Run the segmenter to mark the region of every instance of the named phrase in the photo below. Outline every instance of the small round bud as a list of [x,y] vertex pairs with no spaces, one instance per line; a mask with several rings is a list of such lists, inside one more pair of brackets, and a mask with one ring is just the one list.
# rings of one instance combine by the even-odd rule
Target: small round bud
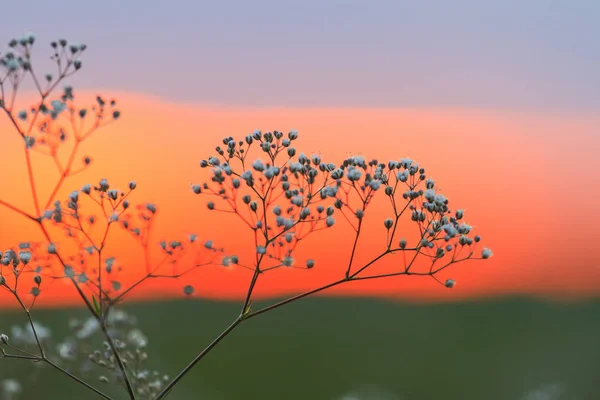
[[400,240],[399,245],[399,246],[401,249],[405,249],[405,248],[407,244],[406,240],[404,238]]
[[56,245],[54,243],[50,243],[48,246],[47,250],[49,254],[56,254]]
[[9,337],[5,334],[1,334],[0,337],[0,342],[5,345],[8,345],[9,339]]
[[194,287],[190,285],[186,285],[183,290],[184,294],[189,296],[193,294],[194,292]]
[[450,279],[448,279],[447,281],[446,279],[444,286],[448,288],[453,288],[455,286],[456,282],[454,280]]
[[492,251],[490,249],[486,248],[485,247],[482,251],[482,257],[483,259],[487,259],[493,255]]
[[335,224],[335,220],[332,216],[328,216],[330,217],[327,217],[326,222],[326,226],[329,227],[333,226]]
[[384,220],[384,225],[387,230],[391,229],[394,223],[394,221],[390,218],[388,218]]
[[311,259],[309,259],[308,261],[307,259],[306,265],[308,269],[310,269],[314,267],[315,263],[315,261]]

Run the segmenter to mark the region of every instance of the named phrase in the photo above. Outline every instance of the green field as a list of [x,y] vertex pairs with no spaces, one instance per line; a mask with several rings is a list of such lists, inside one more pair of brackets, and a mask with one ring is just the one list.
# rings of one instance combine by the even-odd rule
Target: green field
[[[510,299],[465,303],[421,305],[370,299],[315,298],[303,300],[245,322],[221,343],[186,377],[169,398],[218,400],[235,399],[420,400],[445,399],[467,400],[600,400],[600,301],[561,304],[519,299]],[[216,335],[232,321],[239,309],[239,304],[192,300],[131,305],[126,309],[138,316],[141,328],[148,335],[151,365],[172,376]],[[91,399],[95,398],[76,384],[50,369],[33,368],[19,360],[0,360],[0,378],[29,376],[31,383],[22,399]],[[37,310],[36,320],[53,328],[55,334],[66,333],[68,316],[77,313],[83,316],[83,310]],[[4,311],[0,316],[0,331],[7,331],[13,323],[25,323],[22,315]],[[103,389],[102,382],[93,382]]]

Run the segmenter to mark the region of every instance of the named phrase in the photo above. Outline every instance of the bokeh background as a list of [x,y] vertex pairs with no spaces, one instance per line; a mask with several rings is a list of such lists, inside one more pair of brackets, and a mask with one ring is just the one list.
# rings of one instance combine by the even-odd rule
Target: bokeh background
[[[193,195],[188,186],[207,177],[199,165],[226,136],[242,137],[256,129],[300,132],[299,149],[338,163],[352,153],[382,160],[410,157],[423,165],[454,208],[465,208],[466,219],[494,252],[491,260],[460,263],[442,274],[458,283],[448,291],[433,280],[415,277],[360,282],[342,286],[249,321],[200,364],[171,396],[176,399],[460,399],[561,400],[599,398],[600,268],[596,255],[600,234],[596,200],[599,194],[600,77],[599,4],[595,1],[412,2],[396,1],[212,2],[172,1],[164,3],[133,0],[91,3],[26,1],[2,4],[1,41],[32,31],[38,35],[34,58],[37,71],[49,70],[50,41],[63,37],[87,45],[82,71],[71,79],[79,104],[91,103],[97,93],[116,99],[123,117],[87,139],[78,154],[93,157],[92,167],[66,181],[58,197],[105,177],[117,188],[137,181],[133,203],[151,202],[158,206],[151,259],[159,260],[158,241],[194,234],[240,253],[253,247],[252,235],[232,217],[207,211],[206,198]],[[151,365],[173,376],[236,316],[250,278],[248,271],[215,266],[174,281],[148,282],[130,295],[126,307],[136,314],[150,342]],[[255,294],[265,305],[340,278],[346,268],[352,236],[341,219],[335,231],[314,234],[299,254],[317,260],[315,269],[275,271],[260,281]],[[33,211],[21,141],[4,116],[0,120],[0,199]],[[33,316],[60,337],[71,315],[83,315],[75,294],[59,281],[46,288],[36,304]],[[48,370],[31,373],[31,367],[0,361],[0,378],[16,377],[30,382],[23,398],[59,398],[67,386],[75,398],[89,398],[77,386]],[[107,249],[123,267],[122,283],[133,282],[143,271],[143,251],[126,235],[116,234]],[[5,208],[0,208],[0,249],[43,237],[25,219]],[[383,206],[368,213],[369,235],[360,243],[358,261],[371,259],[386,238],[380,222],[391,212]],[[41,156],[33,158],[40,196],[46,199],[59,177],[51,162]],[[24,321],[12,298],[0,294],[0,332]],[[18,100],[25,107],[35,101],[33,86],[24,86]],[[195,295],[184,299],[183,286],[194,284]]]

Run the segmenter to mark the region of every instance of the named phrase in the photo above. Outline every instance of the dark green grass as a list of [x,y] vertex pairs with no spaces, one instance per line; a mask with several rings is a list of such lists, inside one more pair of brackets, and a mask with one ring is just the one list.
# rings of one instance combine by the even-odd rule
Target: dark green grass
[[[428,305],[418,305],[370,299],[347,299],[315,298],[300,301],[245,322],[213,350],[181,383],[169,399],[285,399],[294,400],[323,399],[339,400],[352,393],[372,393],[360,400],[394,399],[413,400],[451,399],[498,400],[525,400],[525,393],[545,388],[554,390],[558,395],[549,399],[600,400],[600,301],[565,304],[557,304],[518,299],[509,299],[480,302]],[[150,365],[172,376],[232,321],[239,309],[239,304],[202,301],[179,301],[128,305],[127,310],[138,316],[141,328],[149,337]],[[85,399],[94,397],[68,379],[47,368],[41,368],[25,394],[24,399]],[[35,319],[53,328],[55,334],[66,333],[69,314],[84,315],[84,310],[37,310]],[[17,360],[0,360],[0,377],[32,377],[32,366]],[[24,323],[23,316],[3,311],[0,315],[0,331],[6,331],[15,322]],[[377,391],[388,393],[389,397],[373,395]]]

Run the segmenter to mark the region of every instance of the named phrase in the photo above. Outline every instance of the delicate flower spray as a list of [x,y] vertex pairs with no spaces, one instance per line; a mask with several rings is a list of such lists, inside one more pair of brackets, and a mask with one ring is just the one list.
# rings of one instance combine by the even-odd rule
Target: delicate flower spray
[[[308,155],[295,148],[300,135],[296,130],[264,132],[257,130],[239,139],[225,136],[213,154],[200,161],[200,167],[209,171],[210,180],[190,185],[192,195],[208,199],[204,204],[209,212],[235,214],[254,240],[252,258],[243,259],[212,240],[198,240],[197,234],[189,234],[185,240],[163,240],[155,244],[149,237],[159,208],[151,203],[132,205],[130,198],[138,185],[132,180],[123,191],[102,177],[97,184],[87,184],[61,200],[55,197],[68,178],[88,168],[93,163],[90,156],[77,157],[80,144],[98,129],[118,119],[121,114],[114,101],[99,96],[90,108],[76,108],[74,89],[63,81],[83,68],[81,58],[87,46],[62,39],[51,43],[52,58],[59,72],[42,76],[35,74],[31,54],[36,38],[30,34],[10,41],[8,51],[0,55],[0,109],[22,139],[34,212],[3,200],[0,191],[0,206],[17,213],[41,230],[46,241],[21,243],[0,253],[0,288],[9,292],[27,317],[27,323],[0,334],[0,362],[14,359],[54,368],[104,399],[111,399],[104,386],[111,384],[121,387],[130,399],[164,399],[192,368],[231,332],[247,320],[313,294],[354,281],[396,278],[403,275],[430,277],[446,288],[456,287],[453,279],[438,280],[437,275],[452,265],[463,261],[488,259],[493,255],[489,248],[477,249],[482,238],[471,235],[472,227],[464,222],[464,210],[451,211],[448,199],[436,190],[435,183],[415,161],[405,158],[384,162],[353,155],[340,163],[326,162],[317,154]],[[237,318],[173,377],[146,368],[148,340],[138,328],[135,316],[127,314],[116,307],[133,291],[149,279],[176,279],[200,268],[218,265],[247,269],[249,284]],[[296,253],[306,237],[322,231],[339,228],[352,230],[353,242],[349,243],[343,274],[335,281],[259,309],[252,308],[254,290],[261,277],[282,268],[304,270],[328,267],[311,258],[301,260]],[[87,319],[70,321],[71,336],[57,340],[48,329],[32,319],[36,299],[43,294],[45,285],[56,280],[66,280],[90,313]],[[105,251],[112,230],[125,229],[144,250],[144,270],[134,283],[125,287],[118,278],[125,266]],[[379,223],[386,237],[376,255],[366,262],[358,263],[356,255],[372,202],[376,196],[389,204],[389,214]],[[30,158],[34,152],[52,158],[60,176],[51,194],[45,199],[39,198]],[[18,88],[25,79],[32,79],[40,101],[28,109],[15,109]],[[0,390],[5,398],[16,398],[25,390],[19,381],[3,377]],[[400,253],[404,261],[391,272],[382,273],[374,270],[375,264]],[[416,240],[400,237],[399,226],[404,214],[417,233]],[[154,264],[149,256],[149,247],[157,245],[164,257]],[[72,149],[65,163],[59,155],[58,149],[70,144]],[[180,266],[183,254],[196,254],[196,262]],[[183,295],[194,296],[195,288],[187,283],[183,288]],[[416,259],[425,259],[429,265],[425,269],[415,267]],[[160,272],[163,265],[173,265],[171,273]],[[75,254],[69,251],[68,241],[77,244]],[[88,211],[90,204],[99,210],[97,216]],[[64,234],[62,239],[53,233],[57,229]]]

